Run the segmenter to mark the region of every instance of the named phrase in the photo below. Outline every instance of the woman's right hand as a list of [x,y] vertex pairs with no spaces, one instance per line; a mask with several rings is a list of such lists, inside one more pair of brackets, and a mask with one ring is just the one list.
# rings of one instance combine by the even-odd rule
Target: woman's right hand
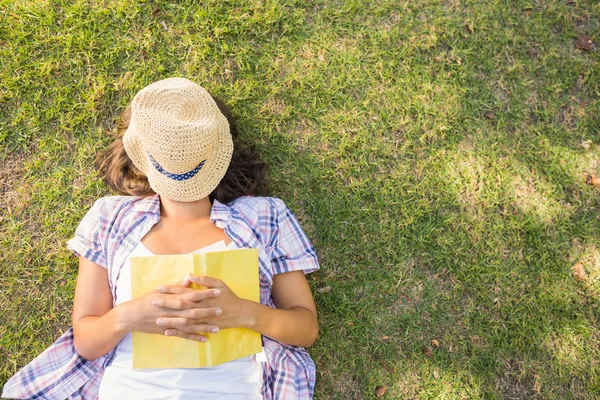
[[[206,332],[210,333],[218,330],[218,326],[206,324],[204,320],[216,316],[217,308],[192,308],[187,310],[187,315],[182,315],[180,311],[172,310],[155,305],[158,301],[165,300],[187,302],[197,302],[216,297],[215,290],[195,290],[189,289],[183,294],[174,295],[152,291],[115,307],[120,310],[120,318],[123,328],[128,331],[135,331],[144,333],[164,335],[167,328],[161,327],[156,323],[159,318],[187,317],[189,321],[186,331],[175,336],[198,341],[204,342],[208,339],[200,333]],[[186,289],[190,284],[187,278],[176,284]],[[192,328],[193,332],[188,331]]]

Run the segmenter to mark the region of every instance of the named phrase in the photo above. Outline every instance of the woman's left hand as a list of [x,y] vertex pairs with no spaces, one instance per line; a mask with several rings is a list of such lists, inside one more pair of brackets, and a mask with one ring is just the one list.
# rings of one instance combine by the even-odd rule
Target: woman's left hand
[[190,288],[186,288],[178,285],[163,286],[159,288],[158,292],[173,294],[172,299],[156,302],[155,305],[167,309],[176,310],[180,316],[160,318],[157,322],[162,327],[168,330],[164,334],[172,336],[184,336],[182,332],[189,332],[193,321],[189,316],[192,309],[203,308],[212,308],[216,307],[221,310],[220,314],[213,317],[203,318],[202,324],[216,325],[221,329],[237,327],[244,327],[248,325],[249,313],[253,302],[238,297],[222,280],[206,276],[198,276],[190,275],[189,280],[193,283],[211,289],[216,289],[221,292],[216,297],[191,303],[184,301],[179,301],[179,297],[190,292]]

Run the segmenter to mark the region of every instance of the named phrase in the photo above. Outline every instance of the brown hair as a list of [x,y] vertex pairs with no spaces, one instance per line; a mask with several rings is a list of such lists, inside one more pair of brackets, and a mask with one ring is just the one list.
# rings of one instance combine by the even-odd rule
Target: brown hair
[[[265,196],[269,194],[266,178],[268,167],[256,149],[250,146],[239,148],[239,142],[236,122],[230,109],[224,102],[212,96],[220,110],[229,122],[230,130],[234,143],[234,149],[231,161],[225,175],[213,192],[209,196],[210,200],[216,199],[222,203],[228,203],[240,197],[248,195],[253,196]],[[147,177],[135,166],[126,153],[122,139],[129,125],[131,114],[131,109],[129,105],[121,114],[117,125],[116,138],[104,152],[100,153],[96,161],[96,165],[107,185],[112,189],[122,195],[145,196],[155,195],[149,184]]]

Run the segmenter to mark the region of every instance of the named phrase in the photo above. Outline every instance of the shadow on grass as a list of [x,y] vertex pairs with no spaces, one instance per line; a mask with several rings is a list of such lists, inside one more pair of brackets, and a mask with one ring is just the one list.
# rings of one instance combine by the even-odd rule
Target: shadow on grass
[[[575,172],[589,155],[550,137],[544,138],[528,133],[519,140],[534,152],[521,157],[510,137],[496,129],[485,135],[465,135],[462,139],[433,145],[419,143],[405,148],[399,158],[391,159],[367,139],[341,137],[327,142],[329,146],[346,149],[328,159],[307,149],[323,146],[325,142],[312,136],[308,143],[291,139],[289,134],[271,134],[264,143],[274,169],[276,194],[284,198],[299,215],[319,251],[323,269],[310,280],[315,289],[331,285],[331,293],[315,292],[321,320],[321,338],[310,352],[318,363],[320,396],[324,398],[368,398],[377,385],[386,386],[390,395],[399,398],[428,398],[449,397],[522,399],[535,398],[592,398],[598,387],[600,343],[597,276],[600,259],[597,191],[586,186]],[[585,258],[590,280],[580,283],[571,278],[571,265]],[[376,163],[360,155],[369,151]],[[356,141],[344,146],[343,140]]]

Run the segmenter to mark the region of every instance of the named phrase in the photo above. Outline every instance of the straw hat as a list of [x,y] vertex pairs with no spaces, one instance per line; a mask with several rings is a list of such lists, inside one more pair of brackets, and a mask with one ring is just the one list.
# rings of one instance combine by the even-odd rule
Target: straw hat
[[169,78],[151,84],[140,91],[134,98],[131,104],[131,117],[129,126],[123,137],[123,144],[128,155],[136,167],[140,169],[148,178],[150,186],[157,194],[176,201],[189,202],[206,197],[214,190],[225,174],[231,160],[233,145],[228,122],[209,93],[199,85],[184,78]]

